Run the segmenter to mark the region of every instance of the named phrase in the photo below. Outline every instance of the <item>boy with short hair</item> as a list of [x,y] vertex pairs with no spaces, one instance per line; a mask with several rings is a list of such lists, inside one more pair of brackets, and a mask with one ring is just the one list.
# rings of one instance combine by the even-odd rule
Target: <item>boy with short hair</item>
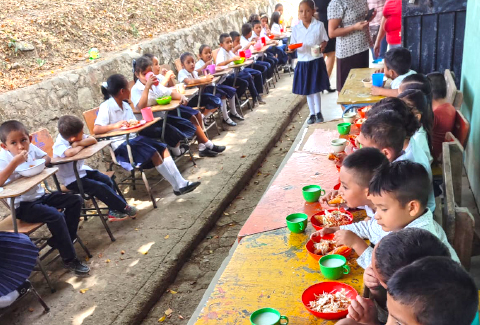
[[[265,80],[269,79],[273,77],[275,62],[269,58],[267,56],[265,53],[255,54],[252,57],[256,60],[253,66],[255,70],[261,71],[263,75]],[[246,49],[255,50],[253,45],[257,42],[252,39],[253,37],[253,26],[249,23],[247,23],[242,26],[242,35],[240,38],[240,42],[241,50],[248,50]]]
[[[64,267],[80,275],[87,274],[91,269],[78,259],[72,242],[76,239],[83,198],[76,195],[58,192],[47,194],[39,183],[29,191],[14,200],[17,218],[30,223],[46,223],[53,237],[47,241],[48,245],[57,249],[64,263]],[[0,125],[0,137],[2,150],[0,154],[0,186],[19,178],[21,176],[14,170],[25,161],[31,162],[37,159],[45,159],[45,164],[50,165],[50,157],[42,150],[30,143],[31,139],[28,130],[20,121],[10,120]],[[57,210],[62,209],[63,213]]]
[[[109,221],[119,221],[124,220],[130,217],[135,217],[138,211],[134,206],[128,205],[122,197],[115,192],[113,183],[109,177],[85,165],[83,160],[76,162],[76,166],[84,192],[89,195],[97,198],[108,206],[109,210],[108,217]],[[84,124],[78,117],[70,115],[66,115],[59,118],[58,125],[59,134],[53,146],[53,156],[62,158],[74,156],[86,147],[97,143],[96,139],[83,133]],[[57,174],[59,181],[70,190],[79,193],[79,187],[73,169],[73,163],[58,165],[59,170]]]
[[362,238],[368,239],[371,243],[375,245],[390,232],[410,227],[421,228],[427,230],[439,238],[449,249],[452,257],[455,261],[459,261],[458,256],[450,245],[442,228],[433,219],[432,212],[427,206],[431,182],[425,169],[422,165],[408,161],[398,161],[388,165],[381,166],[373,177],[369,186],[369,198],[376,207],[376,211],[374,219],[337,227],[325,228],[315,234],[323,235],[330,233],[335,233],[335,240],[337,244],[352,247],[359,256],[357,260],[358,264],[365,269],[370,265],[373,251]]
[[[241,58],[232,52],[234,46],[233,45],[232,37],[227,33],[222,33],[219,38],[220,48],[218,52],[216,57],[215,64],[219,66],[227,66],[233,65],[233,61],[239,60]],[[253,99],[254,104],[258,102],[260,104],[266,104],[263,100],[256,86],[260,83],[260,88],[263,92],[263,83],[261,75],[258,71],[254,70],[255,72],[261,78],[256,78],[254,83],[254,79],[250,73],[244,70],[243,70],[238,73],[237,77],[248,82],[248,88],[251,95]],[[234,75],[230,75],[226,80],[225,85],[233,86]]]
[[391,89],[386,89],[382,87],[377,87],[373,86],[371,92],[374,95],[378,95],[390,97],[398,97],[398,89],[403,79],[408,76],[417,72],[410,70],[411,64],[411,54],[409,50],[405,48],[401,47],[396,47],[386,52],[384,60],[385,64],[384,72],[386,77],[392,79],[391,85]]

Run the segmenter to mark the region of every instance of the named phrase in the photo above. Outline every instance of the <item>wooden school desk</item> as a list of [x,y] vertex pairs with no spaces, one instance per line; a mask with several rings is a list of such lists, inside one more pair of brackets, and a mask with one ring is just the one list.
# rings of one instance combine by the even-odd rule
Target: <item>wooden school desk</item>
[[338,96],[337,103],[342,105],[361,104],[370,104],[375,103],[386,97],[383,96],[375,96],[371,95],[371,89],[367,88],[363,85],[362,80],[366,78],[371,78],[371,75],[377,70],[374,68],[363,68],[361,69],[351,69],[344,85]]

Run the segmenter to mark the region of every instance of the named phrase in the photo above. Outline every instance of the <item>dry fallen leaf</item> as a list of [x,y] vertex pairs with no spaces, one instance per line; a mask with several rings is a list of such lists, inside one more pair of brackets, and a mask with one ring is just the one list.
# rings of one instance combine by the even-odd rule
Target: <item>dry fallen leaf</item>
[[163,238],[168,239],[169,237],[169,235],[167,235]]
[[83,294],[87,292],[86,291],[90,290],[87,288],[84,289],[80,289],[79,292]]
[[183,320],[185,318],[181,315],[178,315],[179,318]]
[[229,213],[225,212],[224,213],[225,216],[229,216]]
[[27,310],[29,310],[29,312],[33,312],[34,310],[35,309],[31,307]]
[[124,255],[125,253],[125,251],[123,250],[121,250],[120,254]]
[[168,315],[172,314],[173,310],[170,308],[168,309],[164,312],[166,316],[170,316]]
[[172,294],[177,294],[177,292],[173,290],[167,290]]
[[158,319],[158,322],[164,322],[166,318],[166,315],[163,315],[162,317]]
[[107,263],[110,263],[111,261],[112,260],[108,259],[104,261]]

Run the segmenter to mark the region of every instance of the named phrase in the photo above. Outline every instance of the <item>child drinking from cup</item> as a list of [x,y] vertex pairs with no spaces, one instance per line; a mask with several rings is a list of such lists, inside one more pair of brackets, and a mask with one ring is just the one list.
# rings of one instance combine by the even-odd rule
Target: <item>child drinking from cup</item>
[[175,85],[175,74],[172,70],[168,70],[164,68],[161,68],[159,62],[158,58],[152,54],[148,53],[147,53],[143,55],[151,59],[153,64],[152,66],[152,70],[154,74],[157,78],[162,86],[169,87],[174,87]]

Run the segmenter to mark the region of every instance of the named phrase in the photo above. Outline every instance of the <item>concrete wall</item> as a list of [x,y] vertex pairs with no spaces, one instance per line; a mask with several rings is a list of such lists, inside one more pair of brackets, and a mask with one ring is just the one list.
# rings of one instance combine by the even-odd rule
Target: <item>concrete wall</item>
[[477,41],[480,34],[480,1],[474,1],[468,1],[467,8],[467,21],[466,25],[461,86],[464,96],[464,102],[461,111],[469,121],[471,125],[469,137],[466,149],[466,158],[465,165],[472,190],[478,206],[480,202],[480,130],[478,127],[480,123],[480,66],[478,63],[478,53],[480,53],[480,42]]
[[273,0],[260,0],[257,5],[246,10],[241,9],[220,17],[212,19],[185,29],[162,35],[157,38],[129,47],[135,51],[129,50],[116,54],[105,60],[99,61],[82,68],[62,73],[52,78],[35,85],[9,92],[0,95],[0,121],[5,121],[11,119],[17,119],[23,122],[33,131],[42,128],[47,128],[54,137],[57,133],[56,126],[59,117],[66,114],[71,114],[82,117],[82,112],[98,106],[103,100],[100,88],[101,83],[114,73],[122,73],[129,79],[133,79],[131,68],[132,59],[138,57],[144,53],[154,53],[159,59],[161,64],[168,63],[174,68],[173,61],[186,51],[197,51],[201,44],[217,45],[219,36],[222,32],[239,31],[244,19],[254,12],[272,12]]

